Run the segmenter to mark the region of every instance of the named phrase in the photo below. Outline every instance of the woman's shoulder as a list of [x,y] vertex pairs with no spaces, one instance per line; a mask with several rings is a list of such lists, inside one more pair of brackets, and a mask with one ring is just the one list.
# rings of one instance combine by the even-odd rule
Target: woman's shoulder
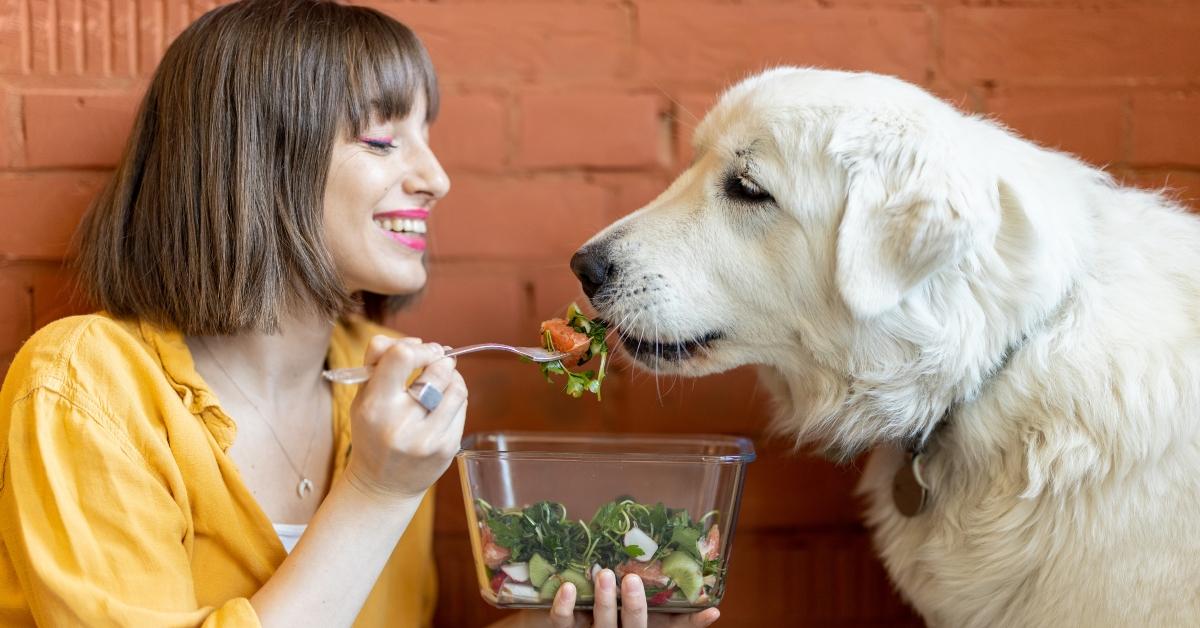
[[59,319],[41,328],[23,344],[10,366],[4,381],[2,398],[5,406],[39,388],[48,389],[60,394],[71,396],[92,394],[98,386],[119,386],[135,365],[150,362],[149,351],[141,335],[139,322],[118,319],[106,313],[96,313]]

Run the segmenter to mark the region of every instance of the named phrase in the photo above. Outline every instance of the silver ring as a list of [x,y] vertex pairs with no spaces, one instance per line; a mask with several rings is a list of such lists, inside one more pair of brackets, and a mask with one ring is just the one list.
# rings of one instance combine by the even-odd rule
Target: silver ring
[[429,412],[433,412],[440,403],[443,397],[443,393],[433,385],[427,382],[423,382],[409,387],[407,391],[415,400]]

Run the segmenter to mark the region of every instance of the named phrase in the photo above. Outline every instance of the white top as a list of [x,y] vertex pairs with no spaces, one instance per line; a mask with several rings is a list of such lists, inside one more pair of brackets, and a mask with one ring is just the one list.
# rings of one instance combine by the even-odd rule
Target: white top
[[289,524],[273,523],[273,527],[280,539],[286,551],[290,554],[307,527],[307,524]]

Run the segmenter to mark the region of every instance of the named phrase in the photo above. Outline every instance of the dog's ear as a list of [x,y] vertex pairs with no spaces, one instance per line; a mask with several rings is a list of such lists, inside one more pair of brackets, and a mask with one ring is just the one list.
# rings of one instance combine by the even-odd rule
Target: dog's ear
[[938,127],[945,119],[964,127],[966,120],[946,114],[937,123],[912,113],[847,115],[837,122],[828,147],[834,159],[845,168],[847,188],[844,211],[838,231],[835,275],[837,288],[853,314],[860,319],[875,317],[897,306],[904,297],[932,274],[960,260],[999,220],[997,187],[967,155],[956,155],[952,149],[960,139],[947,136],[954,131]]

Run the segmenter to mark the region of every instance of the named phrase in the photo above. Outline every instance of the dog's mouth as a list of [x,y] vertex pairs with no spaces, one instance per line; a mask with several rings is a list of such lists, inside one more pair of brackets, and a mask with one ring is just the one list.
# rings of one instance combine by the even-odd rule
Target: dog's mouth
[[677,363],[682,362],[707,352],[713,343],[723,338],[725,333],[718,331],[712,331],[702,335],[679,341],[670,341],[644,338],[617,330],[618,335],[624,348],[637,360],[649,365],[654,365],[656,361]]

